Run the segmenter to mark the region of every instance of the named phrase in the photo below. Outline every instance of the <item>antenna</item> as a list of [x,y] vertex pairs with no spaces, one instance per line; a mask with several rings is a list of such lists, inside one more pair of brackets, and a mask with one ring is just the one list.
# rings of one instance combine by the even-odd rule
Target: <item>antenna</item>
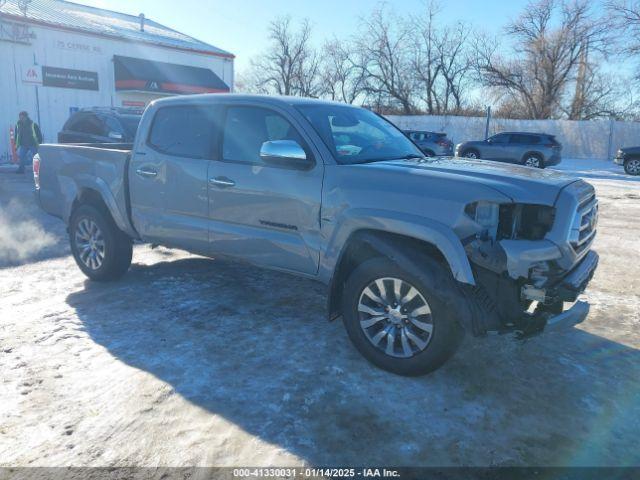
[[26,17],[28,6],[32,1],[33,0],[18,0],[18,6],[19,8]]

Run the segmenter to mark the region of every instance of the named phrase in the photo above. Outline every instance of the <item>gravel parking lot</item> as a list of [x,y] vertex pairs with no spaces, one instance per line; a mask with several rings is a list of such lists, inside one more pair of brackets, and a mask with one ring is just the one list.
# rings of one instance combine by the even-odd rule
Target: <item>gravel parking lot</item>
[[10,466],[357,465],[493,465],[640,465],[640,292],[640,178],[628,177],[608,162],[564,162],[563,167],[595,184],[602,205],[596,248],[601,256],[601,264],[587,295],[593,308],[586,322],[568,331],[545,334],[522,343],[508,337],[468,338],[456,356],[437,372],[422,378],[400,378],[373,368],[352,348],[340,322],[326,322],[324,287],[311,281],[162,248],[136,247],[132,270],[120,281],[104,285],[87,282],[70,256],[63,223],[38,211],[31,196],[31,181],[3,170],[0,177],[0,466]]

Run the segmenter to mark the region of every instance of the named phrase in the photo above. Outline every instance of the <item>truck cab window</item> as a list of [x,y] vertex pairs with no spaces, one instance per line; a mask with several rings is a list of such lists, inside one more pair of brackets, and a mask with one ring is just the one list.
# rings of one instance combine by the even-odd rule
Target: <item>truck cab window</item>
[[224,127],[222,154],[222,160],[247,163],[263,163],[259,155],[263,142],[278,140],[293,140],[304,147],[305,143],[293,125],[281,115],[271,110],[265,108],[241,106],[228,108]]

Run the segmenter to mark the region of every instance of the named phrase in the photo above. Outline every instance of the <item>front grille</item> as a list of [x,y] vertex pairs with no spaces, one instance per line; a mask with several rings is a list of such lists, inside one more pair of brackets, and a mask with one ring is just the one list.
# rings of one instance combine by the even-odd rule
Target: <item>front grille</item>
[[575,252],[579,255],[587,250],[593,241],[597,230],[598,214],[598,202],[593,192],[592,192],[581,199],[575,214],[572,226],[569,240],[571,245]]

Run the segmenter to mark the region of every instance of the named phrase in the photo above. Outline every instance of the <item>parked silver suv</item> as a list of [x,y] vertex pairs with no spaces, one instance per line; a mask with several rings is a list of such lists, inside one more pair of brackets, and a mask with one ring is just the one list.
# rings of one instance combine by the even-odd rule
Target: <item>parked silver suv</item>
[[482,141],[473,141],[461,143],[456,146],[456,157],[478,158],[497,161],[520,164],[531,167],[542,168],[560,163],[562,146],[553,135],[522,132],[502,132]]

